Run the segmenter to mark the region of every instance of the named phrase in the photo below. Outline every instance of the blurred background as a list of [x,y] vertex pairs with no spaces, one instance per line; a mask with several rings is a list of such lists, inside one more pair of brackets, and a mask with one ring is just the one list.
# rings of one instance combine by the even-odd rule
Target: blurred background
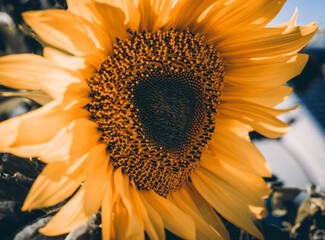
[[[315,21],[319,26],[319,30],[311,41],[301,52],[309,54],[310,58],[302,74],[291,80],[288,84],[294,88],[294,93],[278,108],[284,108],[300,105],[299,109],[279,117],[292,125],[292,130],[281,138],[277,139],[267,139],[255,132],[251,133],[251,138],[263,154],[273,170],[274,176],[266,180],[274,191],[272,195],[266,202],[270,213],[267,218],[257,223],[263,232],[266,239],[325,239],[325,203],[324,199],[325,185],[325,60],[325,0],[288,0],[279,14],[268,26],[274,26],[288,21],[298,7],[298,14],[297,25],[305,25]],[[20,159],[8,154],[0,154],[0,239],[100,239],[100,233],[99,223],[95,219],[85,228],[71,234],[57,238],[48,238],[37,233],[37,229],[47,222],[56,208],[26,213],[21,213],[19,209],[33,181],[44,165],[36,159]],[[66,0],[0,0],[0,56],[18,53],[42,53],[42,47],[25,28],[21,18],[21,12],[31,10],[54,8],[66,8]],[[24,93],[18,92],[22,97],[0,97],[0,121],[19,115],[39,107],[37,100],[24,97]],[[229,223],[225,221],[233,239],[255,239]],[[5,87],[0,86],[0,92],[13,91]],[[168,239],[177,239],[172,235],[167,233]]]
[[325,0],[288,0],[279,14],[268,26],[273,26],[288,21],[293,14],[296,8],[298,8],[298,14],[297,25],[305,25],[315,21],[319,26],[317,33],[305,48],[301,52],[309,54],[310,57],[307,65],[301,75],[291,80],[289,84],[294,88],[294,92],[290,98],[278,107],[292,106],[298,104],[302,106],[297,110],[281,117],[285,120],[291,122],[292,127],[292,131],[280,139],[275,141],[262,139],[263,141],[255,140],[256,144],[267,158],[274,172],[290,186],[305,188],[308,184],[313,183],[318,185],[325,192],[325,89],[324,85],[325,63]]

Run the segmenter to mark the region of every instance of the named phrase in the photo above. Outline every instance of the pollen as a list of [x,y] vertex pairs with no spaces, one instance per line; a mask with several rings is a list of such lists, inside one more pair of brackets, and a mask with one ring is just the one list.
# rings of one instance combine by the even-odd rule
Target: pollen
[[100,71],[87,81],[91,89],[91,101],[87,106],[93,121],[98,124],[101,135],[100,141],[106,144],[113,166],[122,170],[139,189],[153,190],[160,195],[164,196],[182,187],[186,181],[190,180],[190,175],[200,163],[201,156],[214,130],[215,120],[222,95],[224,70],[221,56],[214,45],[208,45],[204,43],[204,36],[192,33],[188,30],[178,31],[172,29],[167,31],[159,31],[155,33],[144,32],[140,33],[129,31],[131,39],[123,41],[118,38],[112,53],[102,65]]

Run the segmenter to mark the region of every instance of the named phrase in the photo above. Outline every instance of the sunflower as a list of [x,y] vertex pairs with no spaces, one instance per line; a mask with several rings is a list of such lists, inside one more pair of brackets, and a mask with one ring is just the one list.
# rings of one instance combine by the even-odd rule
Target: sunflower
[[120,0],[67,0],[68,10],[25,11],[23,18],[45,45],[43,56],[28,54],[11,55],[0,58],[0,82],[8,87],[29,90],[42,90],[53,99],[39,109],[0,123],[0,150],[24,157],[38,157],[47,164],[33,185],[23,205],[23,210],[48,207],[73,196],[40,232],[46,235],[64,234],[86,223],[92,215],[101,210],[103,239],[144,239],[146,233],[150,239],[165,239],[165,229],[184,239],[230,239],[219,215],[258,238],[264,238],[252,220],[266,216],[264,200],[270,192],[262,178],[272,175],[270,169],[257,148],[251,143],[248,133],[254,130],[270,138],[278,138],[289,130],[289,126],[276,118],[287,110],[273,109],[291,93],[291,88],[283,84],[301,72],[308,59],[307,55],[298,53],[313,36],[317,28],[315,22],[305,26],[296,26],[296,12],[289,22],[275,27],[265,27],[282,8],[285,0]]

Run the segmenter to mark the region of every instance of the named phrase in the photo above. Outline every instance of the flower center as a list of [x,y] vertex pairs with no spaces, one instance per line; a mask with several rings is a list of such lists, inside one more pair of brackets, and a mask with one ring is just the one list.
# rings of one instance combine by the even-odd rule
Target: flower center
[[110,160],[116,168],[120,168],[141,189],[151,189],[162,196],[182,187],[198,164],[203,150],[210,139],[214,129],[214,118],[221,98],[223,86],[223,69],[222,60],[214,45],[205,45],[203,36],[186,31],[179,32],[172,30],[163,32],[159,31],[155,34],[147,33],[134,33],[131,40],[122,41],[118,40],[114,47],[113,54],[103,63],[99,72],[88,82],[92,92],[92,100],[87,106],[88,110],[92,115],[92,120],[98,124],[101,134],[101,142],[105,143],[110,154]]
[[202,83],[190,73],[180,71],[176,72],[167,68],[160,68],[154,69],[147,77],[143,77],[134,88],[134,103],[138,110],[138,118],[143,127],[144,134],[154,143],[170,152],[174,152],[182,149],[191,138],[195,136],[195,132],[199,131],[205,116],[204,115],[206,107],[204,101]]

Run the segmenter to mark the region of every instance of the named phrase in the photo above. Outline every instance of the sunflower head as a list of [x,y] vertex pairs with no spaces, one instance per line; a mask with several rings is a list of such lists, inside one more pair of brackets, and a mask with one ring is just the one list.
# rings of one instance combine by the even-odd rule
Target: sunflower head
[[88,80],[91,91],[92,101],[86,106],[93,119],[98,124],[101,135],[100,141],[107,145],[112,163],[115,168],[120,168],[142,189],[153,190],[163,196],[182,187],[192,171],[197,167],[203,150],[210,139],[214,129],[214,116],[217,112],[217,108],[220,102],[223,84],[223,67],[220,55],[214,45],[205,45],[203,37],[198,34],[190,33],[188,29],[181,32],[170,30],[165,32],[159,31],[155,34],[130,32],[132,39],[124,41],[118,40],[114,46],[113,53],[102,65],[98,73]]
[[254,130],[268,137],[278,138],[289,130],[289,125],[278,120],[277,116],[288,111],[273,108],[291,93],[291,88],[283,84],[302,71],[309,56],[298,53],[312,37],[317,28],[315,23],[300,27],[295,24],[296,13],[289,22],[275,27],[265,27],[280,10],[285,1],[273,0],[135,0],[68,0],[68,9],[25,12],[22,17],[45,45],[43,56],[29,54],[13,55],[0,58],[0,82],[10,87],[31,90],[41,90],[53,99],[39,109],[0,124],[0,133],[7,139],[0,141],[0,150],[22,156],[38,157],[47,164],[33,185],[24,203],[23,210],[46,207],[56,204],[73,195],[68,202],[40,232],[47,235],[59,235],[73,230],[85,223],[96,212],[101,211],[103,239],[145,239],[144,231],[151,239],[165,239],[165,228],[183,239],[230,239],[218,214],[258,238],[264,238],[251,220],[265,216],[264,200],[270,192],[262,178],[271,175],[270,168],[255,146],[251,143],[248,133]]

